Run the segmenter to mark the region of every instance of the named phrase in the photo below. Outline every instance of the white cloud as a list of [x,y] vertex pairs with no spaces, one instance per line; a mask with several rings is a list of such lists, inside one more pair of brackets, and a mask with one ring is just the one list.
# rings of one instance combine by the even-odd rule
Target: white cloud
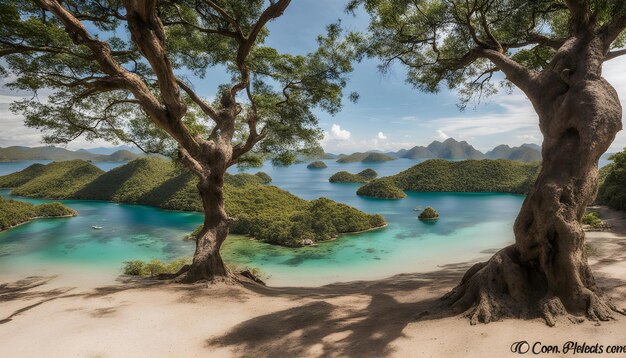
[[385,140],[387,139],[387,135],[386,137],[383,132],[378,132],[377,137],[375,137],[379,140]]
[[445,140],[449,138],[449,137],[446,133],[441,130],[437,130],[437,134],[440,139]]
[[332,124],[330,132],[325,132],[325,140],[349,140],[351,136],[351,132],[348,131],[344,129],[341,129],[340,125],[336,124]]
[[537,136],[533,135],[525,134],[527,135],[519,135],[515,137],[520,139],[530,141],[533,143],[535,143],[539,141],[539,139]]

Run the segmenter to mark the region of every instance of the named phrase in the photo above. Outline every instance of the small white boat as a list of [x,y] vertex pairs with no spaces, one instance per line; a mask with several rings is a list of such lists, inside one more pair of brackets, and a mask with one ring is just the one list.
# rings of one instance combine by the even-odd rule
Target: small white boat
[[91,227],[94,229],[97,230],[104,229],[102,228],[104,227],[95,225]]

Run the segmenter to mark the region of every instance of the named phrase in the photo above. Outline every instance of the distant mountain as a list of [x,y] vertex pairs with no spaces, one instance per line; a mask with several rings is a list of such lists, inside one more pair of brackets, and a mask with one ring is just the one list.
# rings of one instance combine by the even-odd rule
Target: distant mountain
[[[523,144],[518,147],[511,147],[507,145],[500,145],[485,154],[476,149],[465,141],[458,141],[452,138],[450,138],[442,142],[438,141],[434,141],[426,147],[422,146],[416,146],[410,149],[402,149],[396,152],[389,152],[383,153],[387,156],[396,158],[419,159],[446,159],[450,160],[481,159],[507,159],[515,161],[528,162],[541,161],[541,147],[536,144]],[[352,155],[363,154],[364,153],[356,153]]]
[[78,150],[79,152],[83,151],[88,152],[93,154],[106,155],[110,155],[116,152],[121,151],[127,151],[131,152],[135,154],[142,154],[142,151],[135,147],[126,145],[122,145],[115,147],[102,147],[82,149]]
[[539,145],[533,144],[524,144],[518,147],[511,147],[507,145],[500,145],[496,147],[492,150],[486,153],[486,157],[489,159],[506,159],[523,162],[528,162],[541,161],[541,150]]
[[128,161],[139,158],[142,155],[139,155],[127,150],[117,150],[108,155],[98,154],[92,153],[86,150],[71,151],[66,149],[51,146],[30,148],[31,147],[12,146],[14,147],[0,148],[0,162],[36,160],[50,160],[54,161],[77,160],[77,159],[96,162],[121,162]]
[[119,150],[107,156],[102,156],[107,158],[107,160],[103,160],[101,161],[119,162],[130,161],[139,158],[140,156],[134,153],[127,150]]
[[363,153],[362,152],[358,152],[350,155],[340,157],[337,161],[339,163],[363,162],[366,163],[382,162],[394,160],[397,158],[380,153],[367,152]]
[[422,146],[416,146],[406,151],[399,157],[403,158],[414,159],[429,159],[436,158],[436,155],[427,148]]
[[448,138],[443,142],[435,141],[425,148],[432,153],[437,158],[454,160],[467,159],[484,159],[485,155],[464,141],[459,142],[452,138]]

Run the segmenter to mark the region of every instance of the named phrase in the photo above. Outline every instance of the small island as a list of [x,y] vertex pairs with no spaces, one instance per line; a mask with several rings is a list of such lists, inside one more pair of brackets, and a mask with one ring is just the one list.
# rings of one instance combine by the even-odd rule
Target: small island
[[333,183],[366,183],[376,178],[379,174],[374,170],[368,168],[356,174],[353,174],[346,171],[341,171],[336,173],[329,178],[329,181]]
[[73,210],[57,202],[43,204],[36,206],[32,204],[9,199],[0,198],[0,231],[3,231],[39,218],[55,218],[75,216],[77,213]]
[[371,152],[367,152],[363,153],[361,152],[357,152],[347,156],[343,156],[336,161],[339,163],[351,163],[355,162],[372,163],[384,162],[398,159],[381,153]]
[[315,161],[307,165],[307,168],[310,169],[323,169],[327,168],[327,165],[322,161]]
[[437,211],[433,208],[431,207],[427,207],[419,214],[418,219],[421,220],[437,220],[441,217],[440,216]]
[[390,199],[401,199],[407,196],[406,195],[403,190],[399,188],[390,181],[383,179],[378,179],[371,182],[363,186],[357,190],[357,195],[375,198]]

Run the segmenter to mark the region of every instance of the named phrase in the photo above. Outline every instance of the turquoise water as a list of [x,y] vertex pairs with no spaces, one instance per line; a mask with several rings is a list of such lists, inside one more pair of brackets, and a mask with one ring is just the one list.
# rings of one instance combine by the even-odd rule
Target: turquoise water
[[[402,200],[383,200],[362,198],[355,195],[358,184],[330,184],[327,177],[340,170],[355,172],[371,167],[383,175],[394,174],[413,165],[417,162],[403,159],[391,162],[366,165],[359,163],[341,164],[326,160],[329,169],[308,170],[305,163],[287,167],[274,167],[267,165],[260,169],[273,176],[273,184],[306,199],[311,199],[323,196],[349,204],[370,213],[379,213],[385,216],[389,224],[386,228],[369,232],[342,236],[336,240],[313,247],[291,249],[264,244],[246,238],[232,237],[227,240],[223,251],[226,260],[242,265],[257,267],[270,276],[268,282],[273,285],[315,285],[341,281],[380,278],[399,273],[432,270],[439,265],[470,260],[486,256],[485,250],[503,247],[513,241],[512,224],[523,200],[523,196],[494,193],[408,193],[408,197]],[[184,236],[202,222],[201,214],[166,211],[143,206],[85,201],[64,201],[67,205],[79,212],[76,218],[37,220],[0,234],[0,270],[51,266],[70,263],[85,267],[95,267],[118,272],[123,261],[134,259],[168,259],[191,255],[194,249],[193,242],[183,240]],[[436,222],[423,222],[416,219],[415,207],[433,206],[441,213],[441,219]],[[91,225],[104,226],[103,230],[92,230]],[[35,203],[43,200],[19,199]],[[0,194],[8,197],[8,190],[3,190]]]

